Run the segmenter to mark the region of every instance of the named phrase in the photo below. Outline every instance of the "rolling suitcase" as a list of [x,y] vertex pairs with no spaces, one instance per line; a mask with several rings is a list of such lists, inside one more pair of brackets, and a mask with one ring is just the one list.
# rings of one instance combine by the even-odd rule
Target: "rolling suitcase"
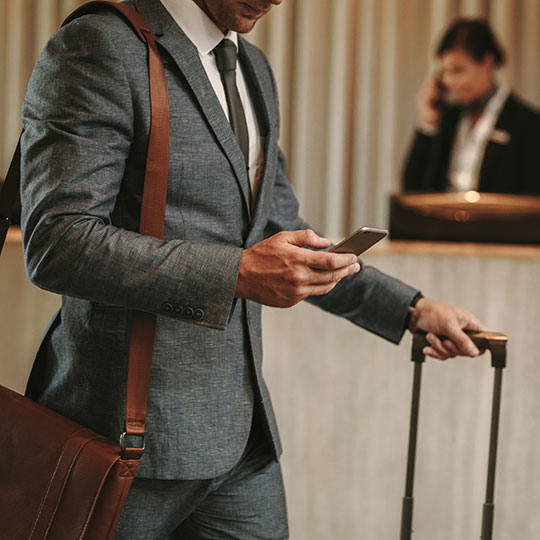
[[[507,336],[499,333],[485,332],[471,334],[471,338],[479,348],[491,350],[491,365],[495,367],[491,423],[487,478],[486,498],[483,508],[481,540],[492,540],[494,508],[494,493],[496,461],[502,380],[502,371],[506,365],[506,352]],[[414,372],[409,438],[405,494],[403,498],[401,530],[400,540],[410,540],[412,536],[413,492],[416,447],[422,367],[425,357],[422,351],[428,343],[423,333],[416,333],[413,338],[412,355],[411,360],[415,363]]]

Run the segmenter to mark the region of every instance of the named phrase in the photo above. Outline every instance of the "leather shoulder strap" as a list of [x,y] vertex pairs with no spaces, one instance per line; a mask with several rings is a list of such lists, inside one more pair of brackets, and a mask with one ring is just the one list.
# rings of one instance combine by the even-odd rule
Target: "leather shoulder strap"
[[[142,41],[147,45],[150,87],[151,120],[140,221],[140,234],[163,238],[167,187],[170,135],[170,115],[168,95],[165,73],[154,35],[149,25],[139,12],[127,5],[106,1],[94,1],[81,6],[66,19],[65,24],[82,15],[95,12],[106,7],[114,9],[127,20]],[[133,460],[140,459],[145,443],[145,424],[156,320],[156,315],[134,310],[131,324],[126,409],[125,430],[120,439],[124,459]],[[128,437],[137,436],[140,441],[138,448],[129,444]]]
[[[80,7],[67,17],[62,26],[83,15],[97,12],[104,9],[114,9],[127,21],[141,40],[147,45],[150,88],[151,114],[151,124],[149,136],[141,212],[140,234],[163,238],[168,174],[170,127],[170,116],[167,83],[164,70],[157,46],[155,37],[149,25],[142,15],[129,5],[106,1],[92,1]],[[121,435],[121,445],[124,459],[133,460],[140,459],[144,446],[146,412],[156,320],[156,315],[134,310],[132,318],[127,389],[125,433]],[[20,186],[20,142],[19,142],[0,195],[0,252],[9,226],[9,220]],[[138,447],[130,446],[126,437],[137,436],[143,439]]]
[[66,18],[62,26],[85,14],[94,13],[105,8],[111,8],[117,11],[132,27],[141,40],[147,44],[150,87],[151,115],[151,126],[150,130],[141,214],[140,229],[141,234],[163,238],[169,154],[170,119],[168,93],[164,68],[158,50],[155,37],[148,23],[140,13],[128,5],[109,1],[92,1],[83,5]]

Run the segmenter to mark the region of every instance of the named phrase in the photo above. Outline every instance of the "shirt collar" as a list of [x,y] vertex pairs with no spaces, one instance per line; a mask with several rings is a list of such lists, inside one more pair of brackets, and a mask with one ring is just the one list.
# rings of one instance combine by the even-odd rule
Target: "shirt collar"
[[198,5],[192,0],[161,0],[162,3],[185,34],[194,43],[201,57],[211,53],[214,48],[225,38],[232,40],[238,48],[238,37],[236,32],[230,31],[224,36],[222,32]]

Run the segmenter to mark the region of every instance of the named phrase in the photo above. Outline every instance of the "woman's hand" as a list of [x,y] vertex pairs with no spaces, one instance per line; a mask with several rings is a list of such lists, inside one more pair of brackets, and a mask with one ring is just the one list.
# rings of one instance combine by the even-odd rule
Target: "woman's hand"
[[417,95],[417,104],[419,117],[420,127],[434,132],[438,130],[441,117],[441,111],[440,102],[443,96],[443,92],[437,79],[433,77],[429,77],[422,85],[420,90]]

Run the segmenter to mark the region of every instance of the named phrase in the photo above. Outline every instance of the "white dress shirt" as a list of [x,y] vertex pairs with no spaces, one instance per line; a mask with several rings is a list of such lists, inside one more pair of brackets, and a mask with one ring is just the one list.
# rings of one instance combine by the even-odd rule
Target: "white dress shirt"
[[462,191],[477,190],[478,186],[481,166],[489,140],[493,138],[495,133],[494,129],[502,108],[510,93],[510,89],[502,84],[488,102],[481,116],[471,129],[471,117],[467,114],[463,114],[459,120],[453,145],[449,171],[450,186],[452,191]]
[[[225,92],[213,52],[214,48],[225,38],[230,39],[238,48],[238,36],[236,32],[230,31],[224,36],[222,32],[198,5],[192,0],[160,0],[189,39],[193,42],[197,49],[207,76],[228,119],[229,115]],[[259,127],[254,105],[249,93],[240,63],[237,64],[237,86],[246,117],[249,139],[249,178],[251,185],[253,198],[255,197],[262,161],[262,145]]]

